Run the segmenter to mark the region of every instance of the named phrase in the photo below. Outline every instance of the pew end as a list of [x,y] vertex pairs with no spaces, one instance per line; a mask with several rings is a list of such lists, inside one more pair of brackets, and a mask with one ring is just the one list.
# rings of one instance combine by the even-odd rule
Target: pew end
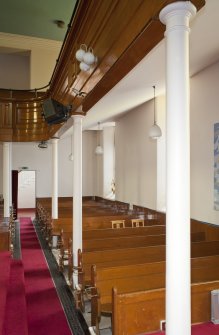
[[[165,288],[160,289],[141,291],[130,293],[119,293],[117,288],[113,288],[112,293],[113,310],[112,319],[112,335],[134,335],[143,333],[145,334],[149,332],[155,332],[160,330],[160,322],[165,319]],[[191,314],[192,324],[196,324],[211,321],[211,291],[219,288],[219,280],[213,281],[197,283],[191,285]]]

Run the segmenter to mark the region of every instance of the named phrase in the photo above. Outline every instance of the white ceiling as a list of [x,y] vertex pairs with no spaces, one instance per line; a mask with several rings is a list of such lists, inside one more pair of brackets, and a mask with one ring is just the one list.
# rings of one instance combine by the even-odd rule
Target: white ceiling
[[[165,91],[165,44],[163,40],[122,80],[91,109],[83,121],[83,129],[88,129],[100,122],[104,122],[110,120],[115,121],[118,116],[147,101],[153,98],[153,90],[152,86],[156,84],[156,95],[162,95]],[[206,5],[197,14],[191,23],[190,46],[190,75],[192,76],[203,69],[219,60],[219,0],[206,0]]]

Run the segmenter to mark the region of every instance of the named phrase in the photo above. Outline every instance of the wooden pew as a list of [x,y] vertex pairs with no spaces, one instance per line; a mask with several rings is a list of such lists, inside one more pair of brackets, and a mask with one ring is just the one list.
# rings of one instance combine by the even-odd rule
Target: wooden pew
[[[155,262],[164,261],[165,257],[166,245],[159,245],[155,246],[152,246],[133,248],[110,250],[99,251],[85,252],[78,251],[78,280],[81,287],[83,291],[86,285],[90,285],[91,280],[90,275],[91,266],[94,264],[99,268],[116,266],[129,265],[138,263]],[[194,257],[199,257],[215,255],[219,255],[219,241],[208,241],[206,242],[191,242],[191,255],[194,259]],[[69,271],[72,273],[73,269]],[[72,264],[69,265],[72,267]]]
[[[120,216],[109,216],[101,217],[103,216],[93,217],[87,217],[83,218],[83,231],[88,230],[107,229],[111,229],[112,227],[112,221],[119,220],[125,220],[125,226],[126,228],[130,227],[131,229],[132,225],[132,220],[135,217],[124,215],[123,216],[119,215]],[[46,236],[47,238],[50,242],[50,244],[53,237],[54,236],[60,236],[60,232],[62,229],[67,232],[70,232],[72,229],[72,218],[67,218],[51,219],[47,218],[49,219],[45,219],[43,231],[46,232]],[[146,226],[154,225],[158,225],[158,222],[155,220],[144,220]]]
[[[83,239],[83,252],[85,252],[111,250],[142,247],[150,246],[155,245],[164,245],[166,241],[166,234],[145,235],[141,235],[142,229],[136,228],[131,229],[139,231],[139,235],[135,234],[130,236],[121,236],[119,235],[114,237],[110,237],[105,234],[105,237],[96,239],[95,238]],[[68,253],[69,246],[69,242],[72,238],[72,232],[61,231],[61,243],[60,241],[61,250],[59,259],[60,263],[60,270],[64,270],[63,269],[64,260],[62,258],[62,256]],[[191,242],[204,241],[205,239],[205,235],[203,232],[191,233]],[[119,229],[118,232],[124,229]],[[71,271],[69,268],[69,274]]]
[[121,229],[113,229],[109,228],[105,229],[101,229],[83,230],[83,238],[84,240],[89,239],[95,239],[112,238],[116,237],[140,235],[143,236],[148,235],[165,234],[166,228],[164,225],[153,225],[149,226],[150,225],[143,227],[136,227],[134,228],[128,227]]
[[[143,334],[160,330],[160,321],[165,319],[165,288],[129,293],[119,293],[115,287],[113,290],[113,303],[112,326],[112,335],[130,335]],[[191,304],[192,311],[191,315],[192,319],[192,324],[207,322],[211,320],[211,291],[219,288],[219,281],[219,280],[192,284],[191,289],[191,293],[192,299]]]
[[10,238],[9,227],[7,226],[0,225],[0,251],[9,251],[10,249]]
[[[165,287],[165,261],[162,262],[146,263],[125,266],[106,268],[97,268],[94,264],[91,268],[91,325],[96,326],[97,330],[99,324],[102,312],[107,313],[112,312],[112,288],[116,286],[120,293],[125,293],[158,288]],[[215,256],[210,256],[191,259],[191,269],[192,267],[191,278],[192,282],[198,282],[219,279],[219,255]]]

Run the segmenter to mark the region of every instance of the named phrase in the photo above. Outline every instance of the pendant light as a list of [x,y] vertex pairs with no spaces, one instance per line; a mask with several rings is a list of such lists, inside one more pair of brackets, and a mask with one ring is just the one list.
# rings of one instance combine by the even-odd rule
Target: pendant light
[[69,160],[72,161],[74,160],[74,157],[72,151],[72,134],[71,137],[71,154],[69,156]]
[[95,150],[95,153],[98,155],[102,155],[103,153],[103,149],[100,144],[100,124],[98,121],[98,144]]
[[155,86],[153,86],[154,92],[154,97],[153,101],[154,105],[154,123],[152,127],[150,128],[149,133],[149,137],[152,139],[157,139],[162,136],[162,132],[160,127],[157,125],[156,116],[155,98]]

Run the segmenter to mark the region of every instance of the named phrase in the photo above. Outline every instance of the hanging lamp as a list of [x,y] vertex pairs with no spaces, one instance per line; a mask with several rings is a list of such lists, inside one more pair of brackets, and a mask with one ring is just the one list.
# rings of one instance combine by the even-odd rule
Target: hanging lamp
[[150,128],[149,133],[149,137],[152,139],[157,139],[162,136],[162,132],[160,127],[157,125],[156,116],[155,98],[155,86],[153,86],[154,92],[154,96],[153,100],[154,106],[154,123],[152,127]]
[[95,153],[98,155],[102,155],[103,153],[103,149],[101,145],[100,144],[100,122],[98,122],[98,144],[95,150]]

